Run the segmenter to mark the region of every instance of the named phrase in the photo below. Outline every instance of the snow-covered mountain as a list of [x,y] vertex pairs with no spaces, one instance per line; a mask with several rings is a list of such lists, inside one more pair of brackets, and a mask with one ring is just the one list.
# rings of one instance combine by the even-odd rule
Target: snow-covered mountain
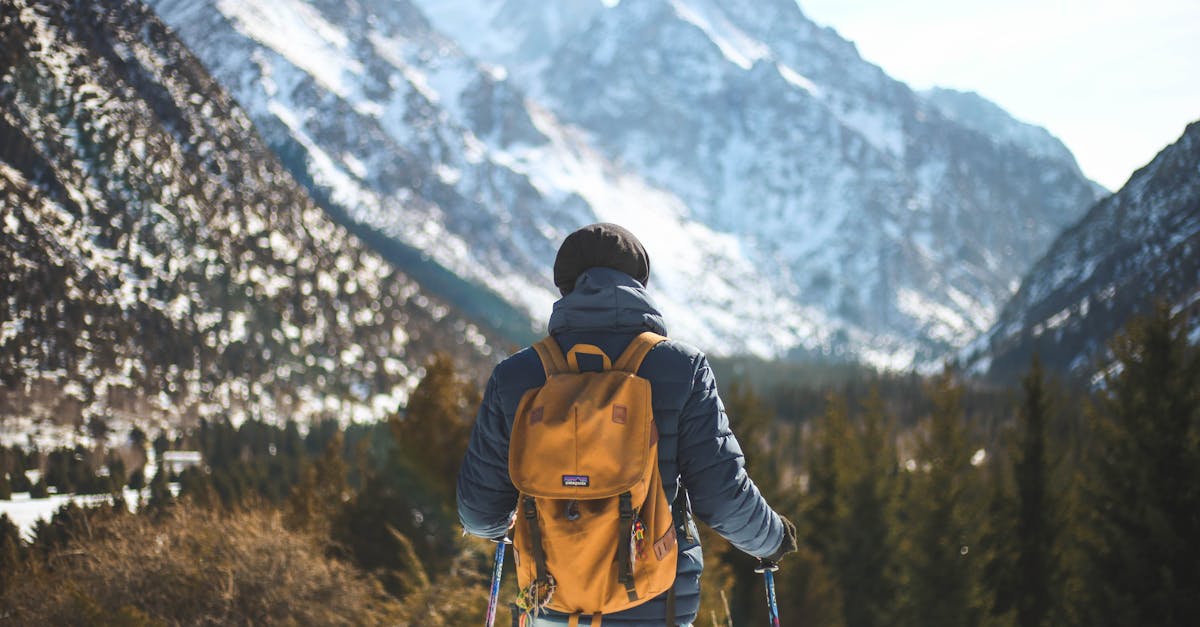
[[170,31],[142,4],[128,0],[6,0],[0,27],[0,321],[0,428],[32,438],[39,424],[80,425],[97,416],[113,424],[189,426],[198,418],[333,419],[377,419],[394,413],[434,351],[445,351],[480,376],[494,358],[495,340],[435,298],[330,219],[257,137],[248,118]]
[[1105,365],[1107,341],[1133,316],[1161,301],[1192,322],[1192,339],[1200,342],[1200,121],[1190,124],[1179,140],[1159,153],[1151,163],[1137,171],[1120,191],[1095,204],[1081,221],[1063,233],[1031,270],[1015,296],[1004,308],[994,328],[964,352],[966,361],[979,371],[1007,378],[1026,369],[1035,351],[1051,367],[1084,375],[1092,374]]
[[792,0],[729,1],[665,0],[588,1],[486,0],[351,1],[151,0],[152,4],[242,103],[266,140],[332,212],[431,258],[458,276],[485,286],[535,319],[544,319],[555,296],[549,271],[558,242],[575,227],[597,220],[621,222],[643,238],[653,260],[652,288],[676,334],[717,353],[842,355],[892,367],[933,362],[988,327],[1026,269],[1055,235],[1096,199],[1096,188],[1081,175],[1069,153],[1047,150],[1045,138],[1014,121],[1002,126],[975,107],[949,113],[936,99],[916,93],[860,58],[852,44],[807,19]]

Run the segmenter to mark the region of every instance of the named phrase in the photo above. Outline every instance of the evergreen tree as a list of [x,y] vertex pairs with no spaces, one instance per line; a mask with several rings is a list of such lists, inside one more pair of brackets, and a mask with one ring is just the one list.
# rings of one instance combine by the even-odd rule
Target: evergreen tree
[[34,455],[25,453],[20,447],[13,447],[10,451],[12,454],[9,479],[12,492],[30,492],[32,485],[26,474],[26,470],[34,468]]
[[1063,570],[1061,551],[1059,546],[1061,501],[1054,484],[1054,460],[1051,454],[1049,431],[1054,409],[1040,359],[1035,356],[1029,371],[1022,381],[1022,398],[1012,434],[1013,440],[1009,459],[998,462],[995,477],[991,521],[992,554],[988,567],[988,579],[993,589],[992,611],[996,616],[1010,614],[1018,627],[1032,627],[1062,623],[1062,617],[1055,618],[1051,613],[1061,607]]
[[963,390],[951,372],[947,371],[934,380],[929,389],[934,408],[924,427],[924,434],[918,443],[913,492],[907,504],[913,515],[909,536],[910,550],[905,619],[914,626],[939,627],[957,627],[980,624],[978,579],[975,565],[980,533],[979,507],[982,501],[977,473],[971,462],[973,448],[968,443],[962,407]]
[[6,514],[0,514],[0,595],[4,592],[9,581],[23,560],[23,545],[20,535],[19,529]]
[[108,493],[120,494],[127,478],[124,460],[118,455],[114,453],[110,453],[106,465],[109,474],[108,479]]
[[[845,539],[841,532],[846,510],[844,487],[848,479],[847,466],[853,445],[846,399],[839,394],[828,393],[824,413],[813,422],[805,440],[805,470],[808,478],[806,491],[799,503],[799,515],[795,520],[801,548],[797,555],[788,557],[786,572],[780,570],[779,583],[789,582],[787,589],[794,591],[794,598],[785,598],[780,604],[788,607],[791,616],[817,620],[822,624],[845,625],[844,610],[845,602],[838,566],[845,552]],[[743,602],[755,602],[761,607],[761,582],[755,581],[753,587],[741,596]]]
[[895,534],[892,527],[893,500],[896,488],[897,458],[890,426],[878,387],[872,386],[864,406],[863,419],[854,434],[851,450],[851,463],[846,465],[845,512],[839,527],[842,548],[836,562],[836,568],[844,599],[844,614],[848,627],[863,627],[888,624],[896,614],[896,597],[898,560]]
[[217,486],[211,475],[205,474],[199,467],[192,467],[184,470],[179,476],[179,493],[181,497],[186,497],[199,506],[207,508],[211,508],[220,504],[229,505],[232,501],[222,497],[227,497]]
[[847,404],[843,397],[832,393],[828,396],[825,414],[814,424],[806,450],[808,484],[798,528],[800,538],[828,562],[839,550],[837,533],[844,506],[839,493],[846,480],[844,475],[845,459],[851,447],[850,441]]
[[140,492],[145,486],[145,466],[138,466],[134,471],[129,474],[128,481],[128,487],[133,490]]
[[458,376],[451,357],[439,352],[427,366],[425,375],[411,395],[403,418],[393,418],[390,424],[402,458],[412,468],[422,475],[431,486],[449,498],[454,493],[456,477],[466,449],[474,419],[474,412],[481,400],[481,395],[474,384]]
[[148,437],[146,433],[136,426],[131,429],[129,436],[129,443],[135,452],[133,464],[133,470],[129,473],[128,482],[128,487],[133,490],[140,491],[145,487],[145,472],[148,459],[146,448]]
[[165,432],[160,432],[153,442],[153,449],[155,453],[155,457],[157,460],[161,460],[165,452],[171,448],[170,440]]
[[1135,321],[1111,343],[1115,364],[1110,369],[1093,418],[1097,445],[1084,495],[1088,516],[1085,549],[1088,562],[1085,582],[1089,589],[1086,606],[1081,608],[1086,622],[1093,625],[1194,625],[1200,623],[1200,426],[1200,351],[1189,344],[1183,326],[1173,319],[1165,306],[1159,306],[1152,314]]
[[327,441],[324,452],[320,458],[305,467],[301,474],[301,479],[292,489],[285,507],[285,522],[290,528],[309,530],[322,537],[329,536],[331,522],[352,495],[347,481],[348,471],[343,455],[344,441],[341,430],[334,432]]

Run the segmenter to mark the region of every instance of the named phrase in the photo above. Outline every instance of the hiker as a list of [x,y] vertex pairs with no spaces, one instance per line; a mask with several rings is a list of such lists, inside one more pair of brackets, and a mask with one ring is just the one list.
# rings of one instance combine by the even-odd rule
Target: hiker
[[[634,626],[691,625],[698,613],[702,556],[693,515],[745,553],[774,563],[796,548],[795,526],[772,510],[744,469],[744,458],[718,395],[715,378],[703,352],[666,336],[666,324],[646,290],[651,268],[645,248],[627,229],[604,222],[582,228],[565,238],[554,261],[554,282],[563,297],[555,303],[549,322],[550,340],[510,356],[493,369],[458,478],[457,501],[460,522],[469,534],[492,539],[503,537],[515,519],[518,536],[516,541],[518,573],[541,584],[524,587],[517,604],[536,620],[521,624]],[[525,485],[544,485],[545,495],[585,493],[602,473],[628,473],[630,461],[593,460],[597,477],[549,467],[529,473],[523,467],[562,457],[552,449],[526,450],[556,418],[521,402],[551,387],[547,373],[600,372],[624,361],[635,364],[636,377],[650,382],[646,408],[650,450],[657,452],[657,465],[647,469],[661,495],[644,492],[645,502],[618,532],[616,496],[611,506],[582,501],[525,498],[536,490]],[[564,572],[547,563],[577,551],[581,556],[599,549],[585,545],[600,541],[602,531],[619,540],[607,554],[633,564],[590,573]],[[599,614],[601,607],[573,607],[573,613],[555,609],[555,599],[566,599],[578,587],[616,574],[622,580],[603,587],[628,609]],[[611,513],[613,519],[597,531],[557,538],[552,536],[600,511]],[[618,403],[598,428],[613,429],[635,422],[636,411]],[[664,585],[649,588],[640,580],[659,562],[673,565]],[[646,516],[662,518],[664,510],[669,529],[661,536]],[[621,495],[620,512],[631,509],[627,491]],[[573,455],[587,455],[589,443],[583,442]],[[638,459],[632,451],[620,450],[615,455]],[[517,490],[510,468],[521,473]],[[646,597],[642,590],[668,590]]]

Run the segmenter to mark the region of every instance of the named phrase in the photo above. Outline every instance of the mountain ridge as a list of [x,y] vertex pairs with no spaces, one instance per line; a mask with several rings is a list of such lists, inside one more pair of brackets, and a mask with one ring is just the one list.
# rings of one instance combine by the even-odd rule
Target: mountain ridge
[[1176,142],[1162,150],[1150,163],[1137,170],[1122,189],[1096,203],[1079,222],[1066,230],[1035,265],[992,329],[964,351],[964,357],[974,370],[1002,378],[1021,370],[1036,352],[1048,366],[1085,377],[1104,369],[1107,358],[1107,341],[1130,319],[1158,302],[1168,305],[1174,314],[1190,318],[1193,340],[1198,340],[1196,306],[1200,301],[1200,122],[1192,122]]
[[[950,121],[932,104],[859,57],[853,44],[808,20],[792,2],[714,3],[695,0],[558,4],[549,13],[521,0],[396,3],[285,0],[265,10],[237,0],[152,0],[155,7],[242,102],[271,146],[299,145],[290,167],[312,173],[315,182],[353,221],[420,251],[442,267],[497,294],[539,321],[556,297],[549,275],[556,246],[569,231],[593,221],[621,221],[641,236],[658,263],[651,289],[678,333],[713,353],[854,359],[889,367],[930,366],[987,328],[1034,256],[1096,196],[1072,159],[1035,159],[1019,144],[999,144],[981,132]],[[518,67],[478,49],[500,44],[524,61]],[[457,33],[443,27],[453,17],[471,16]],[[485,23],[489,30],[468,38],[468,27]]]

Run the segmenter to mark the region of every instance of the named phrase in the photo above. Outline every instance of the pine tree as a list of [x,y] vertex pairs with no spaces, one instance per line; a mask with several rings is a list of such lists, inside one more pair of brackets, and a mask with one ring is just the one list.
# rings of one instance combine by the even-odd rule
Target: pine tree
[[110,453],[106,465],[109,473],[108,480],[108,492],[114,494],[120,494],[126,481],[127,475],[124,460],[118,455],[114,453]]
[[482,397],[473,384],[459,377],[449,355],[438,353],[427,366],[425,375],[411,395],[403,418],[394,418],[390,424],[401,455],[409,465],[423,475],[430,485],[448,497],[453,494],[458,470],[465,453],[476,409]]
[[981,497],[977,473],[971,462],[973,447],[969,446],[964,424],[962,401],[963,390],[951,372],[946,371],[931,384],[929,391],[934,408],[926,423],[924,437],[918,442],[913,491],[907,504],[913,518],[908,535],[910,547],[905,619],[909,624],[932,627],[955,627],[978,624],[980,620],[978,580],[976,565],[980,532],[978,514]]
[[352,495],[347,481],[348,471],[343,455],[344,439],[340,429],[330,437],[320,458],[305,467],[301,474],[301,479],[291,491],[285,507],[285,522],[290,528],[309,530],[322,537],[329,536],[332,520]]
[[145,487],[145,472],[148,459],[146,448],[148,437],[146,433],[135,425],[131,430],[129,436],[129,445],[134,452],[133,468],[128,477],[128,487],[139,492]]
[[4,592],[10,577],[14,575],[23,558],[23,545],[18,528],[6,514],[0,514],[0,595]]
[[831,560],[840,547],[837,546],[837,533],[844,506],[839,493],[847,478],[840,474],[844,469],[846,456],[850,449],[848,411],[845,399],[839,395],[829,394],[825,413],[813,426],[806,451],[808,482],[807,491],[803,502],[798,531],[802,539],[827,561]]
[[836,569],[843,593],[846,624],[850,627],[865,627],[890,623],[895,615],[898,561],[896,538],[892,527],[893,501],[896,488],[897,458],[890,427],[878,387],[873,386],[864,405],[863,419],[854,434],[850,459],[843,472],[848,476],[844,490],[845,510],[840,526],[841,546],[836,562]]
[[1062,623],[1062,617],[1051,614],[1062,607],[1064,570],[1059,542],[1061,531],[1061,497],[1055,487],[1054,472],[1055,459],[1052,453],[1049,431],[1054,408],[1040,359],[1035,356],[1029,371],[1022,381],[1022,398],[1016,421],[1011,433],[1013,440],[1008,459],[997,462],[991,509],[991,555],[987,569],[993,594],[992,613],[997,616],[1009,614],[1019,627],[1033,627]]
[[1097,445],[1084,495],[1088,515],[1085,548],[1088,562],[1085,581],[1089,592],[1083,612],[1087,623],[1095,625],[1194,625],[1200,622],[1200,425],[1200,351],[1189,344],[1183,328],[1163,305],[1151,314],[1135,321],[1113,341],[1114,367],[1110,368],[1093,421]]

